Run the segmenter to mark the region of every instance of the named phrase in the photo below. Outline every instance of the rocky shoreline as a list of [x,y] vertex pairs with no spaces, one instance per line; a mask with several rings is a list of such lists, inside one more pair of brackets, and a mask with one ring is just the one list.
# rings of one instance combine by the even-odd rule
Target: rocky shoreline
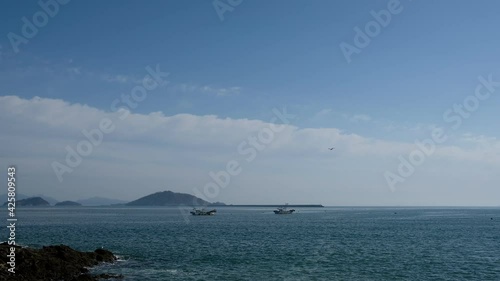
[[112,263],[116,261],[116,258],[112,252],[104,249],[98,249],[93,252],[83,252],[77,251],[65,245],[46,246],[40,249],[26,248],[15,246],[15,275],[8,272],[9,265],[8,255],[12,246],[2,243],[0,246],[0,280],[20,281],[41,280],[87,281],[107,279],[122,279],[122,275],[103,274],[95,275],[90,274],[88,268],[95,266],[101,263]]

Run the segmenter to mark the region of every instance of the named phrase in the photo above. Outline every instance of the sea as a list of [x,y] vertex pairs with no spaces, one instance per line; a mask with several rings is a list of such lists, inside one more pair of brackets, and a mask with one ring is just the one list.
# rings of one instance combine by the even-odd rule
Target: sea
[[[416,280],[500,280],[500,208],[408,208],[352,207],[298,208],[295,214],[288,215],[275,215],[272,208],[254,207],[218,207],[216,216],[189,216],[189,209],[172,207],[79,207],[17,208],[16,242],[24,246],[41,247],[45,245],[64,244],[81,251],[91,251],[103,247],[117,254],[118,260],[115,264],[103,264],[92,269],[92,273],[109,273],[122,274],[125,280],[259,280]],[[6,218],[6,210],[1,210],[0,215]],[[2,235],[7,238],[5,227]]]

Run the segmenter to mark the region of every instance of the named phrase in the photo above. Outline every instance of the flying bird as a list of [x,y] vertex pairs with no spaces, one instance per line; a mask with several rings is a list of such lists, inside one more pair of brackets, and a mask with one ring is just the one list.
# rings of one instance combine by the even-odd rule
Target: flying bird
[[330,148],[327,149],[332,150],[336,148],[334,147]]

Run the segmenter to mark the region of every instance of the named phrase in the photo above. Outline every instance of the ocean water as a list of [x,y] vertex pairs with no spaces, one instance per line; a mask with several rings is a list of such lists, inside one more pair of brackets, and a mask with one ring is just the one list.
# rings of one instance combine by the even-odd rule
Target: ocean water
[[[100,247],[107,248],[119,256],[120,262],[94,267],[93,272],[122,273],[127,280],[373,280],[500,280],[500,208],[296,208],[298,212],[291,215],[274,215],[271,208],[251,208],[221,207],[215,216],[199,217],[188,216],[177,208],[82,207],[78,208],[18,208],[17,243],[35,247],[52,244],[65,244],[79,250],[90,251]],[[0,213],[5,218],[7,214],[3,209]],[[7,238],[5,229],[1,234]]]

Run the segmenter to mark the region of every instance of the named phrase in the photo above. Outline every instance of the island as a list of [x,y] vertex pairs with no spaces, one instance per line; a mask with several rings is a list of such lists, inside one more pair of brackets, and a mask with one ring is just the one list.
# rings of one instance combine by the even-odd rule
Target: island
[[[16,208],[17,206],[36,207],[41,207],[50,206],[49,202],[40,197],[30,197],[32,198],[28,198],[20,200],[15,201]],[[5,202],[3,205],[3,206],[7,206],[9,202]]]
[[61,201],[63,202],[59,202],[54,205],[54,206],[59,207],[67,207],[65,206],[71,207],[75,207],[82,206],[82,204],[72,201]]
[[[183,193],[178,193],[170,191],[164,191],[160,192],[157,192],[143,197],[133,201],[124,205],[128,206],[211,206],[214,204],[209,202],[195,196],[189,194]],[[221,206],[226,205],[221,202],[217,202],[216,205]]]
[[[113,253],[104,249],[97,249],[93,252],[83,252],[77,251],[65,245],[46,246],[39,249],[29,248],[17,246],[11,246],[5,242],[0,245],[0,280],[20,281],[31,280],[56,280],[79,281],[87,281],[114,278],[112,279],[123,278],[123,275],[104,274],[93,275],[89,273],[89,268],[97,265],[101,263],[112,263],[117,260]],[[9,255],[14,251],[15,255],[15,273],[9,272],[9,268],[11,268]]]

